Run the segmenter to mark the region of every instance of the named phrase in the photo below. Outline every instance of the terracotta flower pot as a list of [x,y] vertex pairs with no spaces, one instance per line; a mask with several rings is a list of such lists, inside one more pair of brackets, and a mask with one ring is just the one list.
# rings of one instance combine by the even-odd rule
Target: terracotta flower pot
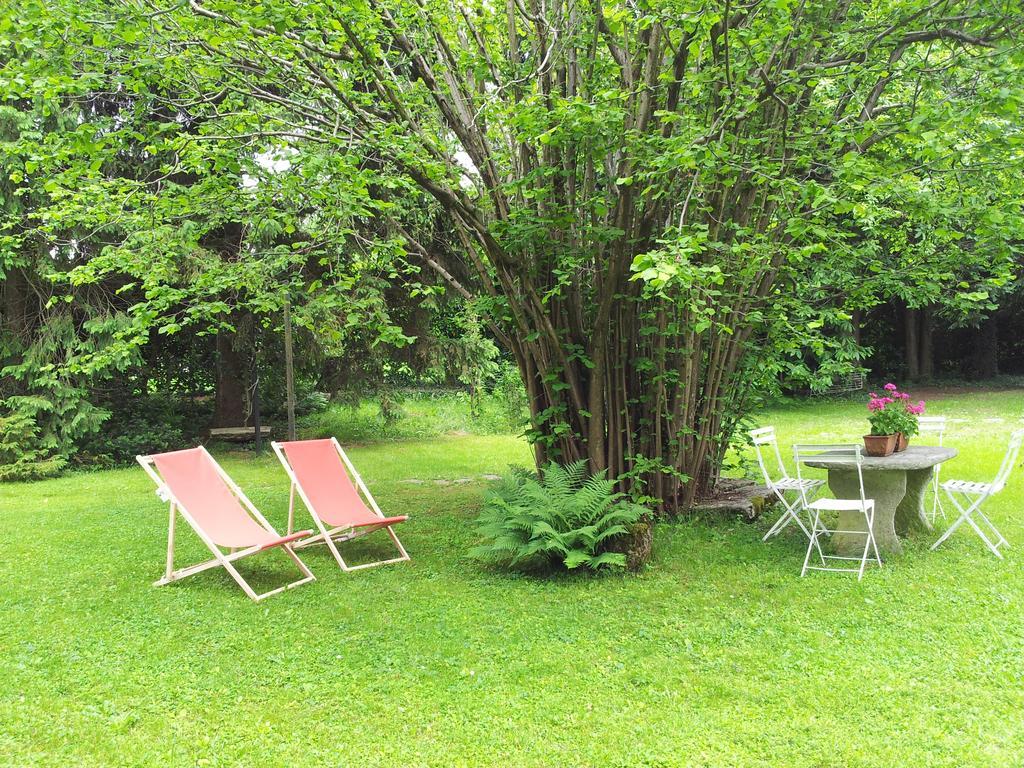
[[909,442],[909,438],[902,432],[897,434],[897,439],[896,443],[895,452],[901,452],[906,450],[908,446]]
[[867,435],[863,436],[865,451],[869,456],[878,457],[884,457],[893,454],[896,448],[897,438],[897,434],[890,434],[888,435]]

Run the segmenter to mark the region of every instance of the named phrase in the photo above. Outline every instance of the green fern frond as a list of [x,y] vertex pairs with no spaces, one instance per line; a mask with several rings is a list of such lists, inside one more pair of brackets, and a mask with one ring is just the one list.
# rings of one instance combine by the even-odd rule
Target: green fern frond
[[624,554],[615,552],[603,552],[590,560],[587,564],[591,569],[596,570],[604,567],[611,568],[624,568],[626,564],[626,559]]
[[485,493],[485,504],[477,520],[477,532],[484,541],[470,551],[473,557],[498,565],[519,570],[545,570],[556,566],[568,569],[584,567],[594,571],[622,567],[625,563],[624,555],[602,551],[609,540],[623,533],[647,512],[644,508],[627,502],[603,472],[589,477],[585,459],[563,466],[551,462],[540,475],[516,467]]
[[565,567],[572,570],[582,565],[589,565],[593,559],[593,556],[586,552],[581,550],[574,550],[566,556],[564,561]]

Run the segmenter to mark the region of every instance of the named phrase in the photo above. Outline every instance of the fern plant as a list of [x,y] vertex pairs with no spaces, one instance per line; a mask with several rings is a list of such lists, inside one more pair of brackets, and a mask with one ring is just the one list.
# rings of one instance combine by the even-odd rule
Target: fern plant
[[520,468],[513,469],[487,493],[484,507],[477,521],[477,530],[485,541],[471,551],[472,556],[505,568],[526,571],[541,571],[561,567],[572,570],[582,567],[594,571],[623,568],[626,563],[623,553],[607,551],[607,547],[613,537],[627,532],[647,511],[641,506],[628,502],[623,494],[615,492],[613,482],[602,473],[588,477],[586,461],[579,461],[563,467],[555,463],[548,464],[541,476]]

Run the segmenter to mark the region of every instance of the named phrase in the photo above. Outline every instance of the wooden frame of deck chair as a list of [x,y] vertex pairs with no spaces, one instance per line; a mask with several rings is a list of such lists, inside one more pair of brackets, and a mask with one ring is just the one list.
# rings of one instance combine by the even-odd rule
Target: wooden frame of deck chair
[[[320,533],[296,544],[296,549],[319,543],[325,543],[342,570],[348,572],[381,565],[411,560],[393,528],[394,524],[408,520],[407,516],[385,517],[353,464],[335,438],[281,442],[271,442],[272,446],[291,481],[288,524],[289,533],[293,528],[296,492],[304,503]],[[349,567],[342,557],[336,545],[371,533],[385,528],[401,556]]]
[[[157,485],[157,497],[170,504],[166,570],[164,576],[153,585],[161,586],[215,567],[223,567],[250,598],[257,601],[314,580],[315,576],[293,551],[292,543],[311,534],[312,529],[281,536],[203,446],[195,448],[159,454],[136,456],[137,461]],[[302,578],[279,588],[259,594],[254,591],[233,565],[236,560],[276,547],[281,548],[303,574]],[[180,514],[214,555],[210,560],[175,570],[173,563],[174,557],[176,513]]]

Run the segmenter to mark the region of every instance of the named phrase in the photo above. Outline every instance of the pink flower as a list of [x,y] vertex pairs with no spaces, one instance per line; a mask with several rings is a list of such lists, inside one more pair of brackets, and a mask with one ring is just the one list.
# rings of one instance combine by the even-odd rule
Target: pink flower
[[873,399],[877,399],[878,397],[877,393],[871,392],[869,393],[869,397]]
[[916,405],[908,403],[906,404],[906,408],[907,412],[913,415],[922,415],[925,411],[925,402],[921,399]]
[[890,382],[884,385],[885,389],[891,392],[895,392],[898,388],[895,384]]
[[899,392],[898,397],[903,400],[909,400],[910,396],[908,393],[900,393]]

